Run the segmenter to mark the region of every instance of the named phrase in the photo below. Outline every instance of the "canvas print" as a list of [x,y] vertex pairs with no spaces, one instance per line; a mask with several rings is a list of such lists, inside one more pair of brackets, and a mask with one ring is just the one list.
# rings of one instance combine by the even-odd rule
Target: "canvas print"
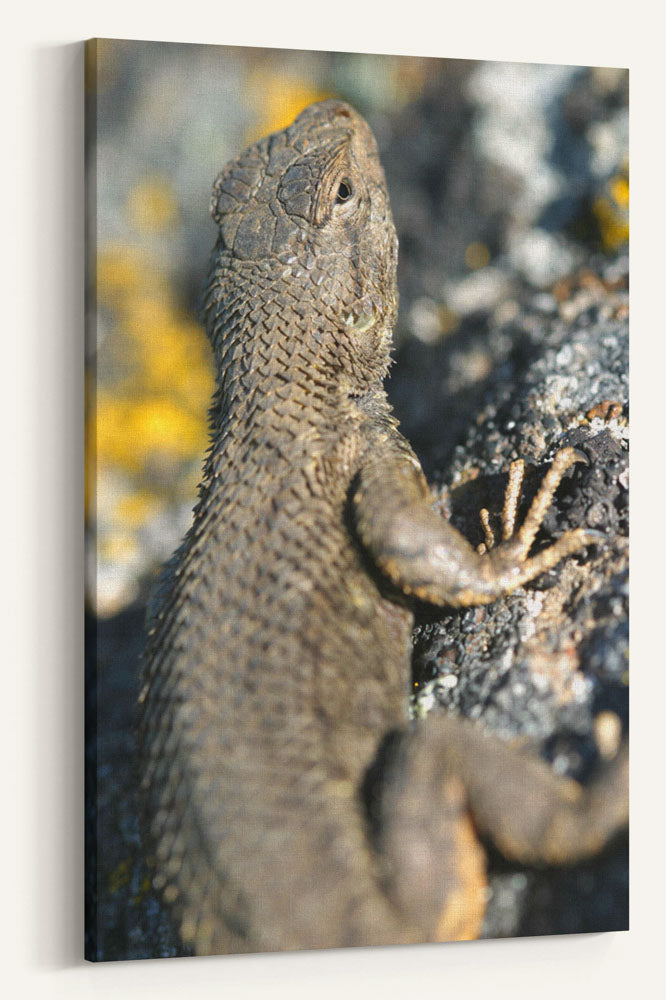
[[443,942],[628,928],[628,73],[624,69],[101,40],[86,44],[87,314],[86,513],[86,957],[94,961]]

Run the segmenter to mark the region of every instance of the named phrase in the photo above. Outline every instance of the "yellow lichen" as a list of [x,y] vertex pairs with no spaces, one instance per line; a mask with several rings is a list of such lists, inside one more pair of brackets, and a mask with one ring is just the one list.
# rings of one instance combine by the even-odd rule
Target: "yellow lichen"
[[627,243],[629,238],[629,221],[628,217],[629,195],[629,189],[628,170],[626,165],[622,172],[611,179],[602,195],[596,198],[593,208],[599,228],[604,249],[615,250]]
[[163,231],[174,225],[177,220],[178,212],[177,202],[170,182],[165,176],[153,175],[147,177],[133,188],[128,198],[127,209],[130,221],[136,230],[142,233],[150,233]]
[[331,97],[330,93],[316,87],[310,81],[300,77],[284,75],[262,67],[251,74],[248,80],[248,95],[257,105],[258,115],[253,124],[246,134],[246,142],[252,143],[268,133],[280,130],[288,126],[301,111],[310,104]]
[[131,527],[143,524],[155,513],[158,505],[155,496],[147,490],[141,488],[135,492],[121,496],[117,501],[113,513],[114,520],[122,524]]
[[202,329],[180,306],[167,274],[146,250],[130,245],[109,245],[100,252],[96,268],[98,305],[104,310],[104,336],[98,348],[96,382],[90,386],[86,441],[87,511],[95,510],[99,556],[111,564],[124,564],[137,558],[140,548],[137,531],[172,505],[194,498],[201,458],[207,442],[207,411],[213,387],[211,354]]

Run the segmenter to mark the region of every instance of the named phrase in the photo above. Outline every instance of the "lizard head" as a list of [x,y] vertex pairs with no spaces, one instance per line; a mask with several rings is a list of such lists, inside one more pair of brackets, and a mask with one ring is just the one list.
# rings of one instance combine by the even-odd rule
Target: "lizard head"
[[219,229],[206,305],[214,320],[208,327],[214,345],[224,327],[225,304],[233,298],[238,323],[240,286],[253,289],[244,323],[248,340],[255,322],[265,345],[278,338],[283,352],[313,361],[313,370],[334,378],[345,392],[359,392],[385,375],[389,365],[391,333],[397,310],[397,243],[384,176],[375,140],[364,118],[342,101],[330,100],[306,108],[289,127],[258,142],[222,171],[214,187],[210,210]]

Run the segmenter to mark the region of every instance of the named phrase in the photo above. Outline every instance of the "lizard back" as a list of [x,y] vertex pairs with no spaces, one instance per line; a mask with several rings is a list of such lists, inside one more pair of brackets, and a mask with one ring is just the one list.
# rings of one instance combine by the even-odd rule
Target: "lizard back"
[[[141,729],[152,839],[159,864],[157,882],[180,914],[183,936],[202,950],[219,950],[221,927],[230,938],[222,947],[267,949],[395,940],[395,918],[378,885],[380,876],[370,854],[358,790],[359,779],[388,729],[405,724],[412,615],[381,595],[345,523],[349,489],[363,455],[378,435],[398,435],[381,383],[389,364],[390,336],[397,306],[396,277],[397,242],[376,144],[365,122],[348,106],[332,100],[306,110],[290,128],[256,144],[222,172],[215,186],[211,210],[221,230],[212,258],[204,305],[219,376],[211,414],[211,442],[192,528],[157,588],[147,650]],[[296,913],[284,912],[297,899]]]

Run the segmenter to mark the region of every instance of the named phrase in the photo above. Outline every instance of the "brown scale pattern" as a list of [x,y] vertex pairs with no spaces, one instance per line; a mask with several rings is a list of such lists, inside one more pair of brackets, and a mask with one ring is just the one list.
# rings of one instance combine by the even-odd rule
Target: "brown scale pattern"
[[527,759],[456,720],[434,720],[415,733],[406,726],[414,594],[442,604],[485,602],[507,592],[591,540],[573,532],[534,559],[513,539],[482,556],[432,511],[430,495],[415,455],[398,431],[381,384],[390,363],[390,336],[397,309],[397,245],[383,173],[372,134],[360,115],[339,101],[307,108],[289,128],[254,145],[221,173],[214,190],[211,211],[219,227],[205,298],[208,331],[217,361],[218,383],[210,414],[211,440],[192,528],[163,574],[153,598],[141,702],[142,785],[154,879],[179,922],[182,938],[200,953],[399,943],[474,936],[483,914],[483,858],[470,822],[519,856],[561,859],[576,855],[582,832],[595,850],[624,819],[625,761],[616,761],[604,783],[577,797],[540,762]]

